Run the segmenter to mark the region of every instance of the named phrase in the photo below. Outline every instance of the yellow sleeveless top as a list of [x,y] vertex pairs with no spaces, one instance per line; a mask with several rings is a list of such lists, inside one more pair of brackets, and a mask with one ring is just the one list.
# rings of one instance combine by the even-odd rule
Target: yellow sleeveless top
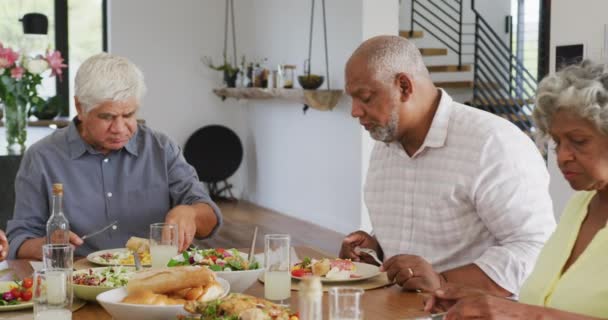
[[587,214],[588,205],[596,192],[577,192],[570,200],[565,208],[557,228],[541,251],[533,272],[525,282],[520,293],[520,302],[535,305],[548,307],[595,317],[608,317],[608,228],[604,227],[597,233],[584,251],[563,275],[562,270],[570,255],[582,223]]

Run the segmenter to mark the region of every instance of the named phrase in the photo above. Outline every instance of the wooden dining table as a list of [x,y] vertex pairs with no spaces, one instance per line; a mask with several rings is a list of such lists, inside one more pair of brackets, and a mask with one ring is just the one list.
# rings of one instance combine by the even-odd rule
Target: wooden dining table
[[[366,290],[361,301],[365,319],[400,319],[404,320],[426,315],[422,310],[423,302],[423,294],[407,291],[396,285],[389,285],[381,288]],[[72,320],[109,320],[113,318],[97,303],[89,302],[84,306],[73,313]],[[33,270],[28,260],[8,260],[9,269],[0,274],[0,280],[17,280],[31,275]],[[310,247],[299,246],[295,248],[298,257],[311,257],[316,258],[331,257],[331,255]],[[17,312],[11,312],[9,317],[4,317],[0,311],[0,319],[33,319],[33,313],[30,309]],[[244,292],[257,297],[264,297],[264,284],[257,281]],[[290,305],[291,310],[297,310],[298,291],[292,290]],[[323,308],[324,318],[328,320],[328,294],[323,293]]]

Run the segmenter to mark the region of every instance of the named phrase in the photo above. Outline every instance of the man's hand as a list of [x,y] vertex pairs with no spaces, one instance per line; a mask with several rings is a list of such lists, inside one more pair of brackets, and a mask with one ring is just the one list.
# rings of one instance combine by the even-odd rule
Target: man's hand
[[170,210],[167,215],[165,221],[167,223],[172,223],[178,225],[178,246],[179,252],[184,251],[192,242],[195,236],[197,229],[197,213],[195,209],[191,206],[187,205],[179,205]]
[[9,244],[6,236],[4,232],[5,231],[0,230],[0,261],[4,261],[7,257],[8,256]]
[[75,247],[77,247],[83,244],[84,242],[79,236],[71,231],[70,230],[69,238],[70,244],[71,244]]
[[[42,260],[42,247],[46,242],[46,237],[42,237],[38,238],[32,238],[24,241],[19,248],[17,252],[17,258],[22,259],[27,259]],[[69,239],[70,243],[74,248],[79,246],[83,244],[83,240],[77,235],[74,232],[70,231],[69,235]]]
[[354,261],[363,261],[363,262],[376,265],[377,264],[371,256],[364,254],[359,255],[353,250],[357,247],[365,248],[369,248],[374,250],[380,254],[380,247],[376,239],[367,233],[363,231],[357,231],[350,234],[343,240],[340,251],[339,257],[343,259],[351,259]]
[[459,299],[470,297],[485,295],[487,293],[482,290],[472,288],[457,284],[446,284],[424,299],[424,311],[434,313],[445,312],[457,303]]
[[421,290],[427,292],[432,292],[440,288],[443,282],[441,275],[434,271],[432,265],[422,258],[418,256],[402,254],[404,255],[396,255],[385,261],[381,268],[381,271],[386,271],[389,280],[394,282],[406,289],[415,290]]

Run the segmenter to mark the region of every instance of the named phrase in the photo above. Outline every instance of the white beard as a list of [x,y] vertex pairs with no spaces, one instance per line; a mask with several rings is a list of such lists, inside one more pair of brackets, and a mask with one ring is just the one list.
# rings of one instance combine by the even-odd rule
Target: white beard
[[371,137],[375,140],[380,141],[387,143],[394,141],[396,137],[395,136],[399,120],[398,106],[396,105],[391,112],[391,116],[387,125],[385,126],[376,126],[371,129],[370,132]]

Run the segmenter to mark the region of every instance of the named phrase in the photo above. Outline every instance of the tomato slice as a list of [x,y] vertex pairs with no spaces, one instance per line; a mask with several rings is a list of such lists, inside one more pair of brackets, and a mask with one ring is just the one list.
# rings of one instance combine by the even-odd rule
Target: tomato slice
[[308,274],[305,269],[296,269],[291,272],[292,276],[297,277],[302,277]]
[[32,278],[24,278],[22,282],[22,286],[27,289],[27,288],[31,288],[33,284],[33,282]]
[[27,291],[23,291],[21,294],[21,299],[24,301],[30,301],[32,298],[32,291],[28,290]]

